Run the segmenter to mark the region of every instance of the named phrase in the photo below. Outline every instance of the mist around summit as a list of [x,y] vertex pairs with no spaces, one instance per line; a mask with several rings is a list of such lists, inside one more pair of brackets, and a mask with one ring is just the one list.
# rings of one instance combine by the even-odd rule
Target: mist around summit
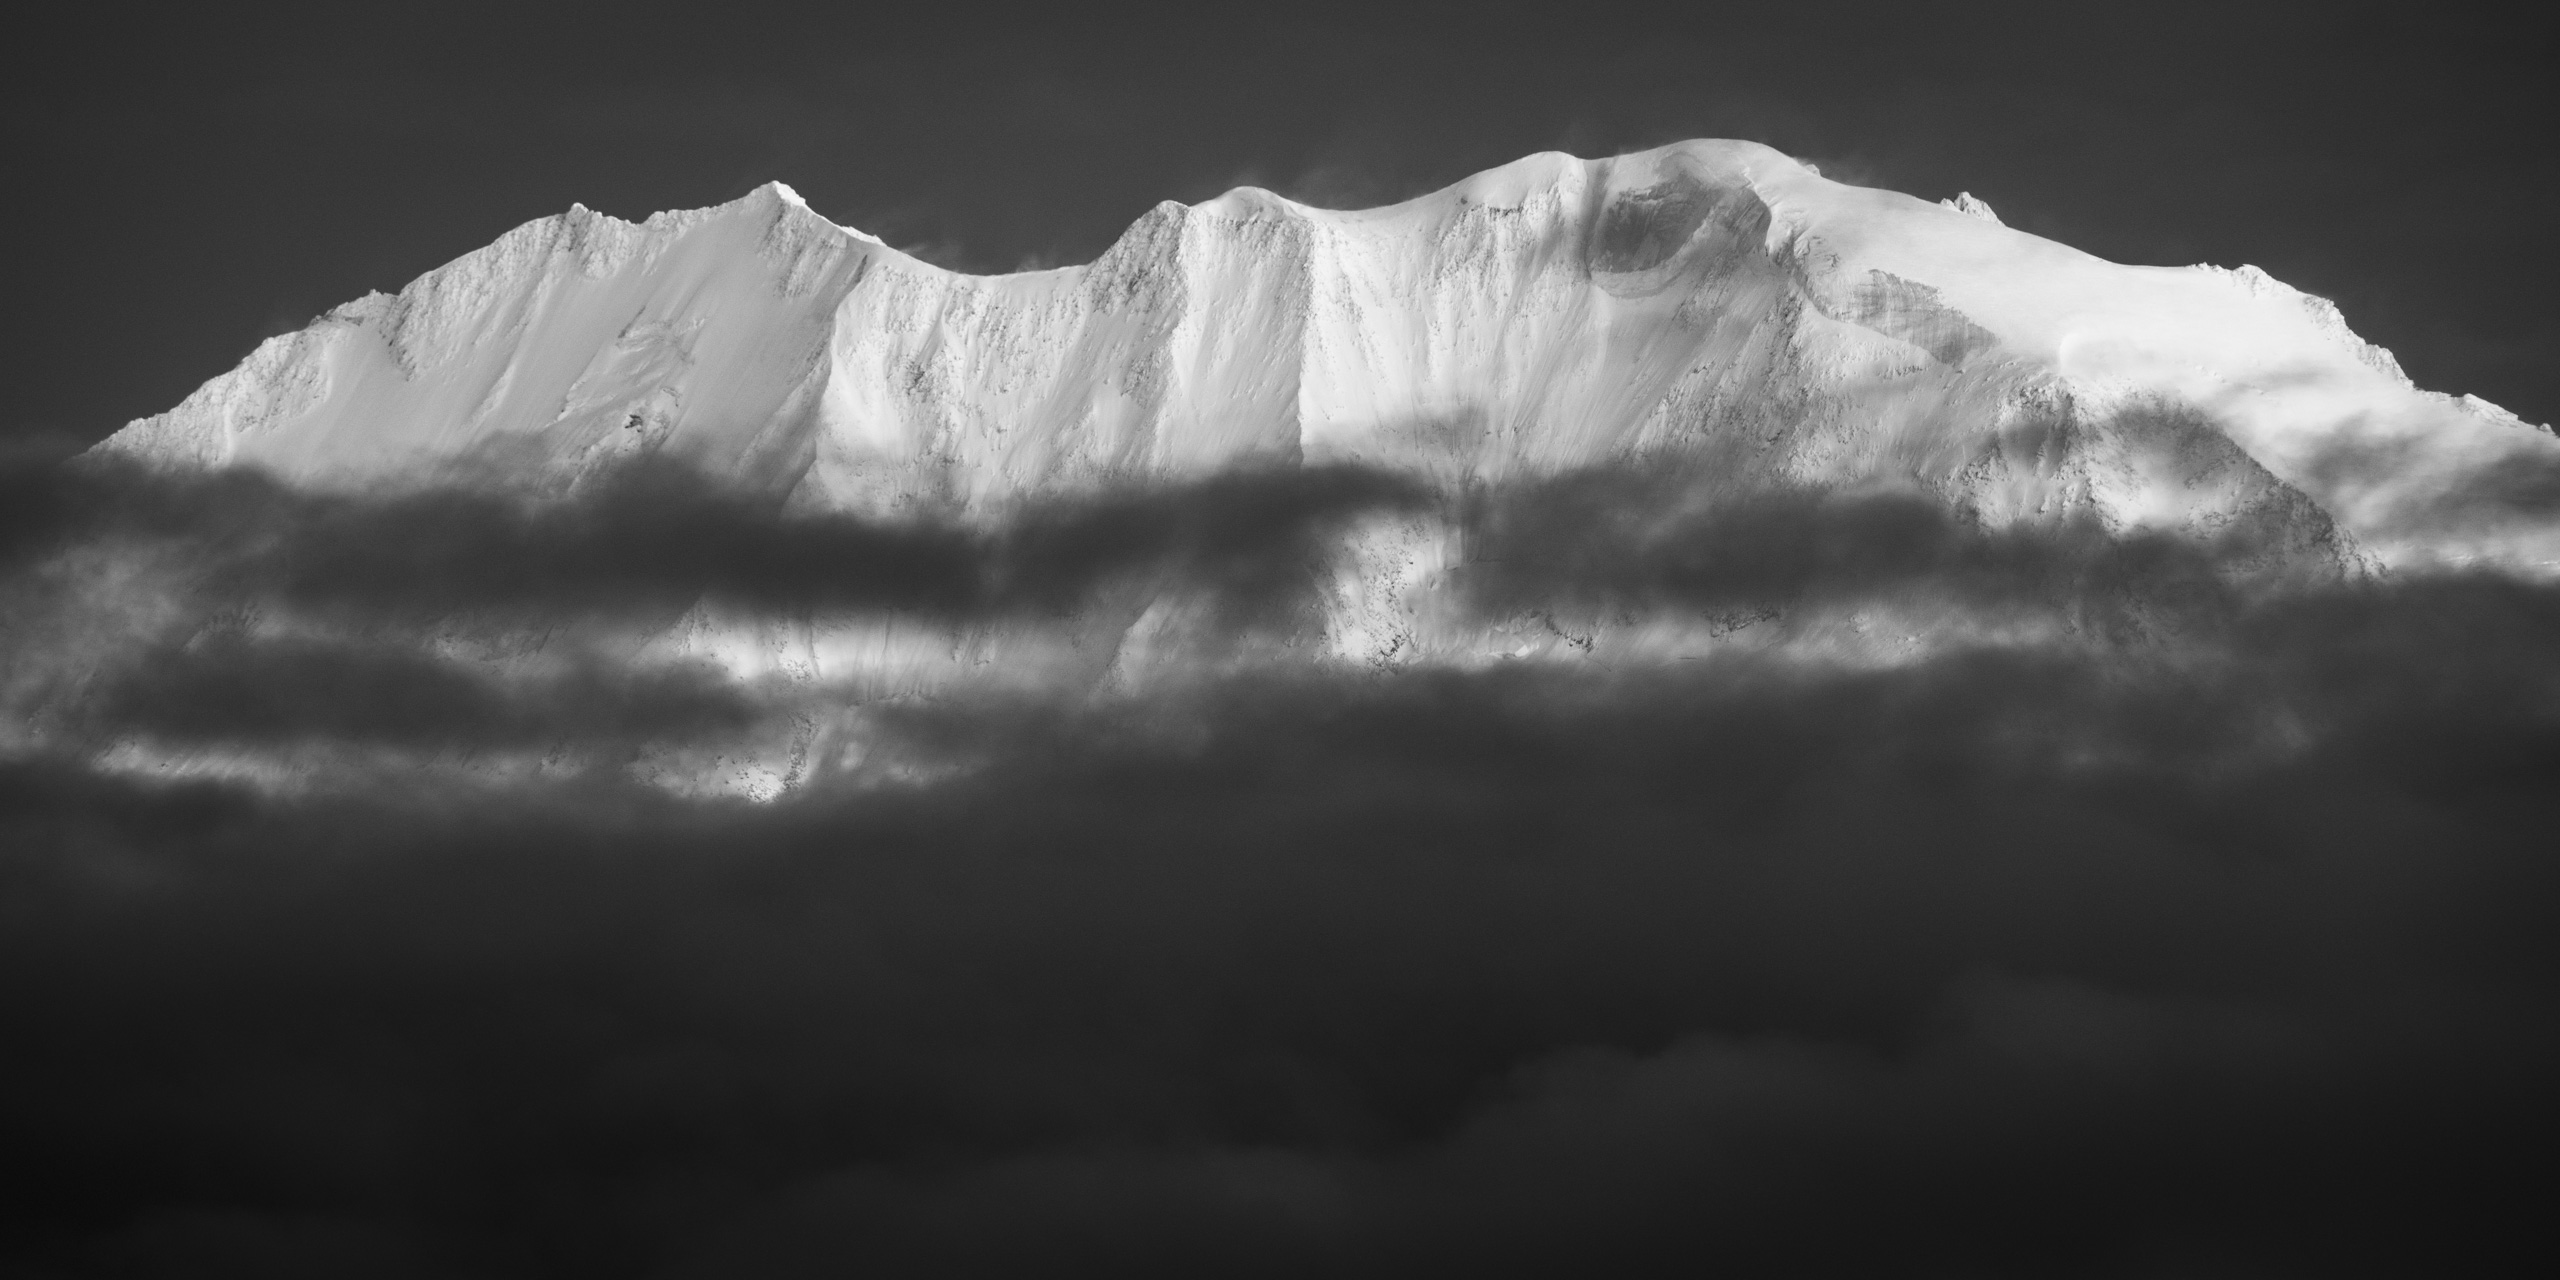
[[[2410,385],[2335,318],[2272,280],[2086,263],[1987,220],[1698,145],[1623,165],[1542,160],[1360,224],[1245,194],[1156,214],[1103,269],[972,279],[905,262],[769,196],[640,225],[547,219],[434,280],[336,312],[82,460],[0,475],[0,1009],[0,1256],[29,1275],[1553,1274],[1574,1271],[2061,1276],[2523,1274],[2550,1185],[2531,1163],[2553,1138],[2560,644],[2550,432]],[[2166,360],[2138,341],[2186,315],[2241,344]],[[2131,298],[2096,320],[2046,303]]]

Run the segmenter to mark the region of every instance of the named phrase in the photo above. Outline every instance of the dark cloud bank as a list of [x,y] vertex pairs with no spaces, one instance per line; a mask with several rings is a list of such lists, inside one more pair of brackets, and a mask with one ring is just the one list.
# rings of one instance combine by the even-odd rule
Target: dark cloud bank
[[[1761,650],[1646,668],[1533,665],[1375,675],[1275,663],[1120,696],[960,695],[897,704],[881,729],[939,781],[801,789],[771,804],[677,798],[599,766],[544,777],[354,773],[286,791],[104,771],[94,749],[119,733],[190,742],[479,746],[714,734],[791,710],[704,672],[634,668],[599,640],[539,669],[454,659],[429,633],[474,610],[518,627],[662,613],[708,593],[752,610],[894,610],[944,618],[1048,618],[1128,586],[1206,590],[1242,629],[1294,626],[1332,528],[1437,501],[1362,472],[1255,478],[1043,508],[991,534],[938,524],[794,520],[663,478],[559,505],[434,493],[365,501],[290,496],[256,480],[47,473],[15,479],[5,518],[14,666],[51,669],[106,564],[183,552],[198,601],[98,659],[63,728],[0,766],[0,1253],[23,1275],[1547,1274],[2269,1276],[2540,1274],[2554,1137],[2560,594],[2495,576],[2249,578],[2247,550],[2108,536],[2092,526],[1993,534],[1912,498],[1790,495],[1682,506],[1642,477],[1599,475],[1470,498],[1455,509],[1484,554],[1467,589],[1482,609],[1766,613],[1895,598],[2061,618],[2060,641],[1942,650],[1892,667],[1816,665]],[[301,625],[285,637],[220,621],[244,600]]]

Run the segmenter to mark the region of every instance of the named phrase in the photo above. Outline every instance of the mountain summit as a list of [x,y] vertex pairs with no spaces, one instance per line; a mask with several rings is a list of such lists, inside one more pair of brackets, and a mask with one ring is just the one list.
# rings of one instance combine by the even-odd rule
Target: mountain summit
[[1596,161],[1543,152],[1390,208],[1330,212],[1247,187],[1197,205],[1159,204],[1090,265],[993,277],[948,272],[823,218],[778,182],[726,205],[628,223],[582,207],[525,225],[389,295],[371,294],[275,340],[168,412],[131,424],[100,449],[167,463],[247,463],[309,485],[413,476],[491,450],[540,473],[574,476],[640,455],[675,459],[803,510],[881,513],[928,501],[986,513],[1031,496],[1256,465],[1365,464],[1465,484],[1683,453],[1712,455],[1723,484],[1916,485],[1998,522],[2082,509],[2118,528],[2198,531],[2301,496],[2380,563],[2560,563],[2560,527],[2513,503],[2470,501],[2502,476],[2551,474],[2560,442],[2484,402],[2416,390],[2388,353],[2355,337],[2334,307],[2252,269],[2123,267],[2007,227],[1970,196],[1942,204],[1831,181],[1768,147],[1699,140]]

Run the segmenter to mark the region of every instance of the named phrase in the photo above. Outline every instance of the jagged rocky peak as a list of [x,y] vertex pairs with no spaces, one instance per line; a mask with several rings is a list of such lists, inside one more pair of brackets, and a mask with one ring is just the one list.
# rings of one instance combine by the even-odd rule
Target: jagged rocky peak
[[1939,202],[1945,207],[1997,225],[2005,225],[1989,204],[1968,192],[1961,192],[1958,196]]
[[[2003,520],[2090,510],[2117,527],[2205,529],[2269,500],[2335,522],[2364,553],[2392,562],[2485,557],[2525,565],[2560,561],[2549,523],[2531,512],[2444,509],[2481,474],[2552,466],[2554,438],[2480,401],[2418,391],[2329,306],[2255,272],[2119,266],[2005,226],[1971,194],[1936,203],[1842,183],[1752,142],[1699,141],[1597,160],[1543,152],[1389,208],[1333,212],[1246,187],[1197,205],[1159,205],[1086,267],[984,277],[948,272],[825,219],[778,181],[727,205],[626,222],[582,209],[530,223],[391,294],[365,298],[266,345],[170,411],[135,423],[100,447],[173,464],[247,463],[323,486],[423,474],[490,449],[572,476],[642,455],[674,458],[813,509],[890,510],[929,495],[987,513],[1039,494],[1262,465],[1357,462],[1449,484],[1532,476],[1673,453],[1717,457],[1721,484],[1914,486]],[[2149,426],[2171,418],[2190,425],[2172,448]],[[2196,482],[2194,459],[2210,454],[2220,481]]]

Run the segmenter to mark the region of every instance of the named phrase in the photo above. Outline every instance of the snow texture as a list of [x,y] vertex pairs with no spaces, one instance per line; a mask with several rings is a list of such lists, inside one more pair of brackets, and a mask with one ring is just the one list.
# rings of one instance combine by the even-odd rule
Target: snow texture
[[[486,476],[566,489],[641,456],[680,461],[788,510],[999,521],[1025,501],[1249,468],[1351,463],[1399,472],[1451,494],[1595,467],[1706,466],[1705,499],[1779,489],[1920,490],[1992,529],[2094,517],[2104,528],[2207,539],[2244,527],[2336,572],[2483,564],[2541,576],[2560,566],[2560,439],[2484,401],[2417,390],[2389,354],[2352,334],[2337,309],[2255,269],[2120,266],[2008,227],[1969,194],[1944,203],[1834,182],[1766,146],[1702,140],[1604,160],[1539,153],[1391,208],[1329,212],[1246,187],[1196,205],[1159,204],[1090,265],[998,276],[955,274],[824,219],[778,182],[723,206],[625,222],[582,207],[525,225],[389,295],[371,294],[272,341],[169,412],[131,424],[98,448],[173,468],[246,464],[322,489]],[[710,660],[737,678],[843,688],[856,703],[984,682],[1111,686],[1186,667],[1201,624],[1196,602],[1166,596],[1040,627],[931,625],[914,619],[736,617],[706,602],[644,643],[643,660]],[[1400,516],[1359,525],[1324,590],[1322,632],[1302,651],[1340,662],[1669,661],[1776,631],[1749,618],[1657,622],[1470,617],[1458,602],[1469,550],[1448,520]],[[762,795],[863,753],[858,715],[739,761],[711,785]],[[1863,651],[1896,626],[1859,616],[1837,634]],[[660,761],[669,785],[704,784],[699,760]]]
[[[1328,212],[1247,187],[1197,205],[1159,204],[1088,265],[991,277],[945,271],[825,219],[777,182],[726,205],[628,223],[582,207],[532,222],[388,295],[371,294],[272,341],[169,412],[134,423],[99,447],[172,464],[252,464],[313,485],[350,485],[488,457],[565,481],[644,452],[683,460],[808,510],[998,512],[1021,497],[1255,465],[1365,462],[1452,483],[1492,481],[1680,451],[1713,453],[1733,483],[1920,484],[2002,521],[2091,508],[2117,528],[2198,529],[2277,489],[2303,494],[2381,564],[2491,562],[2544,571],[2560,559],[2560,527],[2539,513],[2462,501],[2489,477],[2554,470],[2560,441],[2483,401],[2416,390],[2386,352],[2355,337],[2335,308],[2250,268],[2120,266],[2007,227],[1969,194],[1941,204],[1831,181],[1765,146],[1702,140],[1605,160],[1541,153],[1387,209]],[[2237,449],[2240,491],[2157,464],[2156,424],[2164,413],[2194,424],[2176,450]]]

